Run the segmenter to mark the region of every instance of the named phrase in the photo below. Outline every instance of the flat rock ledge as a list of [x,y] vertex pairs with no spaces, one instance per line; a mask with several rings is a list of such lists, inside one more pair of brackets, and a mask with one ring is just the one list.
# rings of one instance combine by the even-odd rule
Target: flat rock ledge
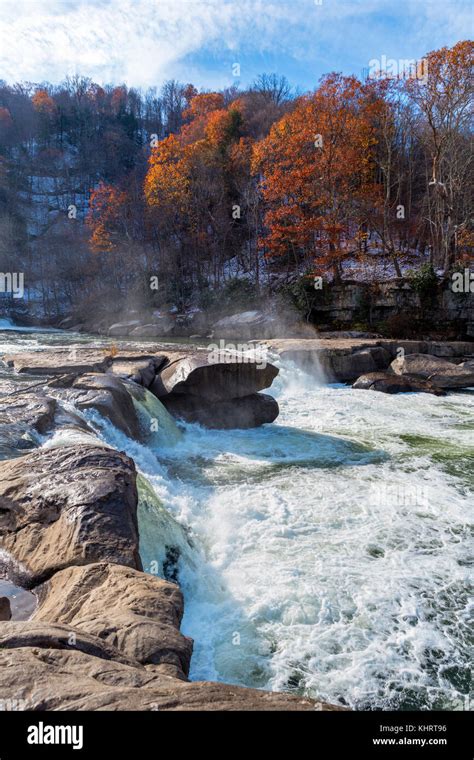
[[474,388],[474,362],[468,360],[457,364],[442,357],[415,353],[402,356],[393,360],[387,371],[364,374],[353,384],[353,388],[379,391],[387,393],[414,392],[423,392],[438,395],[446,395],[446,391],[467,388]]
[[[85,444],[37,450],[0,463],[0,532],[2,549],[0,560],[3,573],[34,590],[39,604],[29,620],[0,619],[0,688],[3,702],[12,708],[33,711],[54,710],[200,710],[295,711],[340,710],[344,708],[284,693],[274,693],[211,682],[189,682],[188,678],[193,642],[179,631],[184,608],[182,593],[177,585],[142,571],[138,547],[136,471],[133,462],[123,454],[106,447]],[[48,413],[47,407],[32,407],[32,414]]]
[[160,400],[174,417],[212,428],[250,428],[273,422],[279,414],[278,402],[270,396],[259,392],[270,387],[280,370],[260,356],[258,351],[247,353],[190,346],[178,351],[158,345],[156,352],[150,351],[150,346],[134,346],[133,352],[125,346],[116,352],[77,346],[74,350],[58,347],[39,352],[26,352],[3,355],[2,362],[22,376],[27,374],[44,377],[49,387],[48,395],[73,402],[78,409],[95,408],[128,436],[137,437],[139,425],[132,407],[132,401],[122,381],[129,381],[144,387]]

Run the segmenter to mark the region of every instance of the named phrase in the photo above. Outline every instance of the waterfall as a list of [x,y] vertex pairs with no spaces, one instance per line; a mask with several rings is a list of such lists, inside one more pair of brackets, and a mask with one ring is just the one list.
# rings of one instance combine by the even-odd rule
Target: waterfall
[[281,412],[276,423],[254,430],[206,430],[199,425],[177,424],[160,401],[144,388],[127,382],[143,431],[139,441],[129,438],[93,409],[81,413],[91,429],[62,428],[42,444],[47,446],[85,443],[109,445],[133,458],[138,472],[140,551],[145,571],[179,582],[186,601],[181,631],[195,640],[190,678],[296,691],[362,709],[462,709],[469,686],[470,653],[467,640],[470,504],[472,500],[472,431],[474,427],[474,392],[451,394],[444,398],[423,394],[389,395],[357,391],[341,384],[321,385],[316,372],[282,359],[277,360],[282,370],[269,392],[277,396]]
[[153,447],[173,446],[182,440],[183,434],[178,427],[174,419],[169,413],[161,402],[148,389],[131,382],[127,384],[127,388],[132,398],[146,442]]
[[184,560],[186,564],[193,561],[190,542],[186,530],[172,516],[164,507],[152,485],[144,475],[139,473],[137,480],[137,485],[139,497],[138,510],[138,518],[140,529],[140,554],[145,571],[176,582],[178,578],[178,563]]

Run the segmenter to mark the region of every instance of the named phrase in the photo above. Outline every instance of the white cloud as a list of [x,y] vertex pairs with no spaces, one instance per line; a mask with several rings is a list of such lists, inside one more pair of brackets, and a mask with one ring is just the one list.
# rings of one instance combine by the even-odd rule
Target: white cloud
[[225,67],[240,56],[265,56],[282,59],[291,58],[312,69],[315,61],[324,61],[324,69],[345,69],[346,61],[371,59],[378,43],[381,51],[393,54],[392,49],[397,43],[397,25],[387,28],[386,17],[392,15],[399,27],[410,18],[414,45],[427,45],[419,54],[442,44],[449,44],[467,33],[469,3],[464,0],[407,0],[403,4],[388,0],[324,0],[321,7],[311,0],[161,0],[0,0],[0,79],[59,82],[66,74],[81,73],[101,82],[126,82],[131,85],[149,86],[173,77],[190,80],[201,75],[203,79],[198,84],[230,83],[232,79]]
[[285,3],[266,3],[253,0],[234,2],[223,0],[116,0],[99,4],[85,1],[73,2],[11,2],[0,3],[0,76],[10,81],[20,79],[57,81],[67,73],[78,71],[103,81],[120,81],[148,85],[173,75],[173,67],[188,56],[210,46],[229,51],[254,43],[260,48],[271,47],[283,21],[291,27],[295,18],[290,5]]

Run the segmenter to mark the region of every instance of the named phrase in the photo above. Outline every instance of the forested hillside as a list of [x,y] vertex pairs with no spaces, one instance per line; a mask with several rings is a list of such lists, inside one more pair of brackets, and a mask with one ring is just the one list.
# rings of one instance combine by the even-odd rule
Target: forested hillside
[[346,279],[402,277],[409,269],[432,266],[440,277],[472,260],[472,164],[470,123],[472,104],[472,42],[463,42],[427,55],[427,75],[382,76],[363,80],[331,73],[310,92],[297,95],[284,77],[263,74],[247,91],[231,88],[221,92],[198,92],[194,85],[168,81],[161,89],[142,92],[123,86],[103,87],[83,77],[68,78],[61,85],[0,83],[0,271],[25,273],[25,300],[10,299],[5,306],[17,312],[34,308],[49,319],[95,308],[126,309],[148,307],[183,311],[211,306],[230,294],[249,302],[261,292],[320,277],[325,284]]

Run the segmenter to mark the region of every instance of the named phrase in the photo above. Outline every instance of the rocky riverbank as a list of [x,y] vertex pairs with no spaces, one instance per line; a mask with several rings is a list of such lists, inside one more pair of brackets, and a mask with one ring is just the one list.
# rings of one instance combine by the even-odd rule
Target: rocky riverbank
[[329,382],[354,383],[353,388],[375,390],[392,393],[403,392],[441,392],[445,389],[474,387],[474,341],[436,341],[392,340],[377,338],[337,338],[333,339],[287,339],[269,340],[264,342],[268,349],[283,358],[289,359],[306,371],[322,373]]
[[[113,349],[78,346],[4,355],[3,362],[23,386],[0,397],[1,444],[0,501],[1,568],[4,577],[35,594],[38,606],[27,621],[12,616],[4,598],[0,626],[0,682],[4,703],[30,710],[52,709],[217,710],[332,710],[341,708],[301,697],[213,683],[188,681],[193,642],[179,631],[184,600],[177,584],[143,571],[139,550],[137,473],[131,458],[100,443],[80,411],[95,410],[126,435],[146,443],[149,433],[138,410],[151,398],[158,398],[172,415],[213,427],[246,427],[272,421],[278,413],[276,400],[260,392],[271,385],[279,370],[270,362],[254,358],[211,361],[205,348],[123,343]],[[354,386],[397,393],[400,389],[436,392],[473,385],[472,343],[432,343],[416,341],[386,341],[375,338],[341,338],[323,341],[285,340],[261,342],[262,347],[307,369],[323,368],[328,380],[355,381]],[[54,435],[73,430],[80,436],[76,445],[52,441]]]
[[[0,397],[0,412],[4,450],[16,456],[0,462],[0,507],[1,567],[3,577],[34,593],[38,605],[29,620],[17,620],[4,596],[0,627],[0,690],[7,709],[49,710],[332,710],[342,708],[288,694],[267,692],[212,682],[189,682],[188,677],[193,641],[179,632],[184,600],[178,585],[143,571],[139,551],[137,475],[133,461],[124,454],[94,442],[86,420],[70,409],[95,409],[128,435],[145,440],[148,433],[143,427],[133,399],[149,392],[160,378],[161,396],[181,399],[180,414],[190,403],[227,404],[257,397],[260,389],[270,385],[278,370],[270,365],[258,371],[253,363],[211,367],[197,354],[162,356],[124,352],[112,357],[85,348],[75,351],[53,350],[2,358],[27,380],[32,372],[37,377],[32,386]],[[91,435],[91,444],[37,446],[62,429]],[[158,370],[168,368],[161,377]]]
[[87,709],[183,710],[188,709],[277,709],[294,710],[335,709],[312,700],[213,683],[190,683],[187,679],[193,644],[179,629],[184,603],[178,586],[142,571],[138,545],[136,472],[133,462],[123,454],[100,446],[80,445],[38,450],[0,465],[2,569],[18,582],[34,590],[39,606],[28,621],[4,620],[0,623],[0,683],[4,704],[19,705],[28,710]]
[[[278,373],[278,369],[268,362],[255,357],[224,350],[213,357],[208,349],[190,346],[178,351],[165,346],[135,345],[130,351],[124,343],[120,349],[94,349],[78,346],[72,349],[58,348],[40,352],[27,352],[3,355],[3,362],[20,374],[54,377],[50,385],[70,389],[68,397],[81,407],[101,405],[101,412],[111,415],[115,425],[124,405],[129,406],[123,398],[121,404],[112,404],[111,397],[121,394],[120,385],[114,384],[114,377],[126,380],[147,388],[176,417],[212,428],[249,428],[274,421],[278,415],[278,406],[273,397],[259,392],[269,387]],[[129,427],[133,416],[129,410],[118,426],[122,429]]]
[[[278,296],[278,287],[265,290],[247,303],[247,311],[235,304],[222,303],[208,310],[195,307],[180,311],[176,306],[153,310],[144,308],[128,311],[124,320],[120,310],[110,311],[110,304],[91,313],[72,313],[66,317],[55,320],[55,327],[122,338],[129,335],[132,339],[195,336],[205,337],[217,336],[228,339],[274,339],[283,334],[293,337],[307,337],[317,329],[319,333],[330,330],[352,330],[355,324],[360,329],[378,331],[387,336],[400,335],[409,338],[424,334],[447,340],[473,339],[474,333],[474,300],[468,288],[461,292],[454,291],[452,277],[432,284],[428,292],[421,292],[411,277],[356,280],[345,279],[342,283],[326,283],[321,290],[314,290],[307,277],[300,284],[307,287],[303,301],[304,319],[301,302],[296,305],[293,298],[288,299],[288,291]],[[292,288],[297,283],[292,277]]]

